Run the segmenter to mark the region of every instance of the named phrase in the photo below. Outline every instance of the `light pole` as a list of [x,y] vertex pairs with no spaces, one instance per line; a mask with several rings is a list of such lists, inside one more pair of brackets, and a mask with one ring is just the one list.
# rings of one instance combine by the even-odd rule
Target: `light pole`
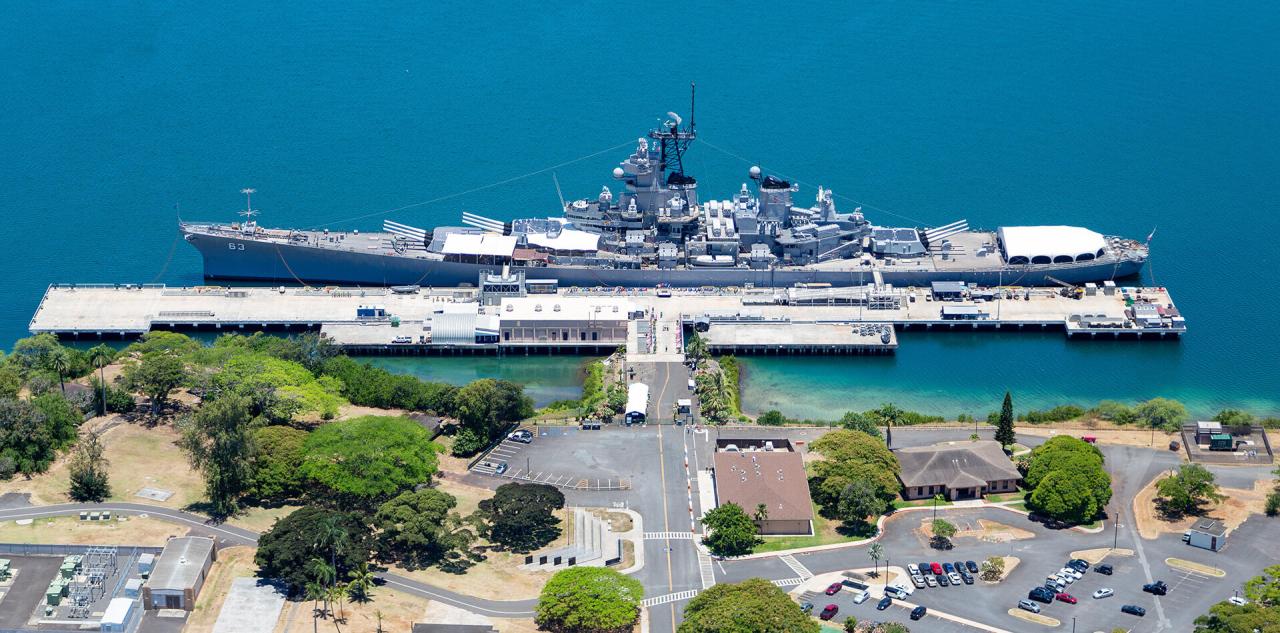
[[1075,633],[1076,628],[1076,617],[1073,616],[1072,621],[1072,633]]
[[1113,550],[1117,549],[1118,543],[1118,528],[1119,530],[1118,515],[1115,520],[1113,520],[1114,527],[1113,532]]

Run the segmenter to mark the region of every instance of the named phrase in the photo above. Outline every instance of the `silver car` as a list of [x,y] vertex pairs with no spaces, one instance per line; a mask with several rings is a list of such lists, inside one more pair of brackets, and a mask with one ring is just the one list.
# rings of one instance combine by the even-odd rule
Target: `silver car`
[[1040,605],[1035,602],[1028,599],[1021,599],[1018,604],[1018,608],[1034,613],[1039,614],[1041,611]]
[[1103,587],[1093,592],[1092,597],[1094,599],[1101,599],[1110,597],[1114,595],[1114,590],[1110,588]]

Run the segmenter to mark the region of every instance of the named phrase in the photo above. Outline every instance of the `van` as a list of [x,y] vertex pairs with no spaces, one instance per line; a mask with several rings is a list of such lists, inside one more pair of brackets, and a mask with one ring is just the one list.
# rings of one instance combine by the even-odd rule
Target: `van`
[[897,599],[904,599],[910,596],[914,591],[914,587],[909,587],[899,584],[894,584],[885,588],[884,592],[885,594]]

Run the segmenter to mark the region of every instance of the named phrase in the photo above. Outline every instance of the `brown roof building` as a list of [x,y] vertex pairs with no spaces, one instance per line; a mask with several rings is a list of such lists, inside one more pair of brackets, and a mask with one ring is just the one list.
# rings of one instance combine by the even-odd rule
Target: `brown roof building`
[[791,451],[787,440],[777,440],[767,443],[761,440],[722,440],[718,442],[719,448],[713,458],[717,504],[736,503],[749,515],[754,515],[758,506],[762,503],[766,509],[766,518],[756,522],[761,535],[812,534],[812,504],[801,454]]
[[903,498],[908,499],[930,498],[941,493],[946,499],[955,500],[980,498],[990,492],[1015,492],[1021,476],[999,444],[993,441],[975,441],[946,445],[906,448],[895,451],[901,470],[898,476],[903,486]]

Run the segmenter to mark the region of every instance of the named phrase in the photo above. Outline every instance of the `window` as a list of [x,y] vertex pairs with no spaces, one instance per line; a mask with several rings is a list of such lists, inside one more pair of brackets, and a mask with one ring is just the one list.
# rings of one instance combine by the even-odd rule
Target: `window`
[[597,341],[599,337],[599,332],[592,331],[591,336],[591,340],[593,341]]
[[503,332],[503,337],[505,341],[510,341],[511,337],[511,333],[510,330],[507,330]]
[[580,340],[582,341],[586,341],[587,339],[587,334],[585,331],[581,331],[583,332],[580,332]]

